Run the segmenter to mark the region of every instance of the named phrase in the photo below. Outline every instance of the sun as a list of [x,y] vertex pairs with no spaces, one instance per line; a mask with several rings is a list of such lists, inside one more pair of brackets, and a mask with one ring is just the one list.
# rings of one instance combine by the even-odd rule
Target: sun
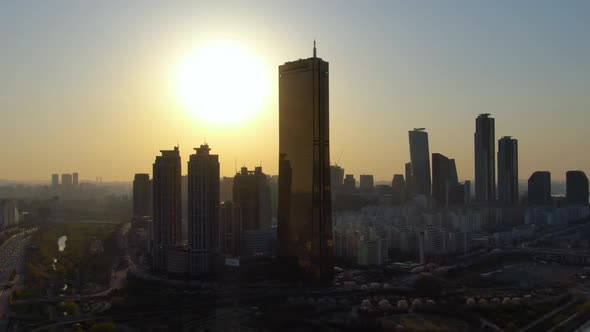
[[269,71],[263,60],[255,53],[238,42],[229,40],[221,40],[204,44],[188,54],[179,67],[176,76],[176,94],[183,108],[200,120],[220,124],[230,124],[243,123],[257,116],[263,109],[268,100],[270,86]]

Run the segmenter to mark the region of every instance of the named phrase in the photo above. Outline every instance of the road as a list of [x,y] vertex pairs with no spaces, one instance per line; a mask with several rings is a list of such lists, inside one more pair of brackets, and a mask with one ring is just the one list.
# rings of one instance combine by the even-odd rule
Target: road
[[5,289],[4,286],[8,284],[13,270],[16,270],[17,275],[22,275],[24,270],[25,247],[26,248],[30,241],[31,234],[38,229],[34,228],[14,235],[5,241],[0,247],[0,319],[5,317],[8,306],[8,301],[13,290],[13,287]]

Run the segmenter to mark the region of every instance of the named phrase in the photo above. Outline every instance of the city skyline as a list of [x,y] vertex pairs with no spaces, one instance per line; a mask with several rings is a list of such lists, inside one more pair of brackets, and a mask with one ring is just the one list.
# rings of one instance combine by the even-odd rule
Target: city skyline
[[[145,16],[125,15],[137,9],[136,4],[120,5],[106,2],[98,6],[60,2],[27,10],[19,3],[1,3],[1,39],[7,46],[0,81],[6,88],[0,97],[0,108],[4,117],[0,129],[0,140],[21,142],[18,146],[5,144],[0,151],[12,161],[0,165],[0,178],[12,180],[47,180],[47,174],[79,170],[85,180],[100,177],[107,181],[129,181],[136,172],[149,172],[150,156],[161,148],[177,144],[182,148],[182,157],[187,161],[190,149],[206,140],[218,148],[222,176],[233,176],[236,164],[251,167],[262,165],[268,174],[277,174],[278,108],[276,66],[296,56],[309,57],[313,37],[317,35],[319,55],[331,59],[335,71],[331,86],[331,127],[332,161],[342,154],[340,163],[348,174],[373,174],[376,181],[389,181],[397,172],[402,174],[409,155],[405,131],[423,126],[429,131],[431,152],[441,152],[455,157],[460,180],[473,180],[472,120],[478,113],[491,113],[496,120],[496,136],[519,136],[521,180],[538,170],[551,171],[554,180],[564,180],[566,169],[590,170],[590,155],[576,153],[561,147],[590,138],[582,123],[590,121],[586,96],[590,49],[582,38],[589,22],[581,19],[590,6],[583,2],[571,2],[569,6],[527,2],[509,6],[465,3],[454,11],[440,4],[407,4],[379,2],[361,8],[351,5],[325,22],[310,3],[303,2],[300,7],[284,8],[263,1],[254,5],[262,17],[246,7],[239,18],[226,12],[229,3],[201,6],[179,2],[163,10],[157,5],[145,8]],[[184,56],[200,45],[220,40],[234,41],[262,58],[264,74],[269,80],[269,94],[259,112],[242,125],[230,124],[225,131],[186,112],[174,97],[172,72],[181,64]],[[319,18],[304,26],[295,42],[285,42],[279,37],[298,25],[296,19],[309,16]],[[271,18],[283,10],[291,10],[294,18],[283,25]],[[356,15],[376,18],[366,25],[358,26]],[[199,21],[199,11],[217,18]],[[235,27],[249,23],[252,28],[239,30]],[[117,162],[111,162],[112,154],[118,154]],[[276,32],[268,32],[267,26],[276,27]],[[118,43],[131,38],[135,43]],[[237,10],[244,5],[233,3]]]

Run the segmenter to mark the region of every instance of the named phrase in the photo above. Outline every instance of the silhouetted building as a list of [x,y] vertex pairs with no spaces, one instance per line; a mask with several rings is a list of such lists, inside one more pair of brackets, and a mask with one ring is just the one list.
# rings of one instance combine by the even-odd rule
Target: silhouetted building
[[296,258],[305,279],[328,283],[332,281],[333,271],[333,246],[332,231],[329,144],[329,89],[328,78],[329,64],[316,56],[314,46],[314,56],[308,59],[288,62],[279,67],[279,189],[278,234],[279,254],[285,262]]
[[62,187],[63,187],[67,189],[72,187],[73,180],[72,179],[72,174],[62,174]]
[[567,204],[574,205],[589,205],[589,183],[588,179],[586,175],[583,171],[576,170],[572,171],[566,171],[566,200]]
[[168,246],[174,246],[180,243],[181,233],[181,159],[178,147],[174,147],[174,150],[161,150],[161,156],[157,156],[153,165],[152,198],[153,217],[151,239],[153,269],[160,271],[166,270],[166,251]]
[[245,230],[255,230],[263,228],[269,228],[271,225],[271,206],[270,189],[267,181],[267,177],[262,171],[262,167],[256,167],[254,171],[248,171],[247,167],[242,167],[240,172],[234,176],[233,195],[233,201],[241,207],[242,227]]
[[133,184],[133,217],[151,216],[151,191],[152,191],[150,179],[148,174],[143,174],[135,174]]
[[220,168],[218,156],[210,154],[210,147],[206,144],[195,149],[197,154],[191,154],[188,164],[188,221],[190,254],[189,261],[191,275],[200,275],[212,272],[213,254],[219,250],[219,212]]
[[334,198],[336,193],[340,193],[343,191],[344,179],[344,169],[341,167],[337,165],[332,165],[331,167],[330,165],[331,186],[332,198]]
[[229,201],[221,202],[220,208],[219,221],[220,249],[222,254],[234,256],[240,256],[242,235],[243,234],[242,223],[241,210],[240,206]]
[[[436,201],[438,206],[447,206],[450,202],[450,192],[453,190],[461,190],[456,186],[458,185],[456,169],[455,163],[453,159],[450,159],[443,155],[438,153],[432,153],[432,194]],[[454,195],[459,196],[455,192]]]
[[52,187],[58,187],[59,185],[59,174],[52,174],[51,179],[51,183]]
[[412,174],[412,166],[411,162],[409,162],[405,164],[405,172],[406,190],[406,194],[408,200],[410,198],[415,194],[414,185]]
[[221,178],[220,183],[220,201],[222,202],[229,201],[233,201],[233,185],[234,181],[233,177],[227,177],[225,176]]
[[471,192],[470,187],[470,181],[466,181],[463,183],[454,183],[448,187],[448,206],[462,206],[470,204],[470,196]]
[[356,181],[353,174],[346,174],[343,183],[343,187],[344,191],[348,192],[352,192],[356,190]]
[[505,135],[498,142],[498,196],[501,203],[508,205],[519,204],[518,164],[518,144],[517,140]]
[[409,139],[411,163],[412,184],[413,184],[414,193],[429,196],[431,195],[430,159],[428,139],[428,133],[424,131],[424,128],[417,128],[409,132]]
[[491,202],[496,200],[495,181],[495,128],[494,119],[487,113],[478,115],[476,122],[476,130],[474,135],[475,155],[475,200],[481,202]]
[[395,204],[403,204],[406,200],[407,196],[406,191],[406,183],[403,175],[401,174],[395,174],[392,181],[392,203]]
[[363,174],[360,177],[359,189],[361,193],[373,193],[374,191],[374,180],[373,175],[369,175]]
[[77,187],[79,184],[79,174],[77,173],[73,173],[72,176],[72,183],[74,187]]
[[528,205],[552,205],[551,188],[551,176],[550,172],[546,171],[536,171],[528,178]]

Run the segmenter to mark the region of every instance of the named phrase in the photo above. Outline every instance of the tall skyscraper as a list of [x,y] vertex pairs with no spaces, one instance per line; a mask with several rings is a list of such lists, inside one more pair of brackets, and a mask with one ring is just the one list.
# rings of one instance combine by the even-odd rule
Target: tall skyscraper
[[578,170],[566,171],[566,200],[568,204],[573,205],[589,205],[589,183],[588,179],[586,175],[583,171]]
[[412,182],[415,195],[418,194],[429,196],[431,195],[431,184],[430,163],[430,159],[428,139],[428,133],[422,128],[417,128],[409,132],[409,141],[410,149]]
[[61,175],[62,179],[62,187],[66,188],[67,189],[72,187],[72,182],[73,184],[72,178],[72,174],[63,174]]
[[233,201],[239,205],[241,209],[242,227],[245,230],[256,230],[264,228],[269,228],[271,225],[271,207],[270,188],[267,182],[267,177],[262,171],[262,167],[255,167],[255,171],[248,171],[247,167],[242,167],[239,173],[234,176],[233,195]]
[[147,216],[151,215],[151,199],[152,189],[149,174],[140,174],[135,174],[133,184],[133,216],[136,217]]
[[236,256],[240,256],[242,237],[243,231],[242,226],[241,209],[239,205],[231,202],[232,201],[225,201],[220,204],[219,221],[219,240],[221,253],[225,255]]
[[414,186],[414,184],[412,174],[412,166],[411,162],[407,162],[409,163],[405,163],[405,171],[406,191],[406,195],[409,200],[415,193]]
[[406,182],[403,175],[401,174],[395,174],[392,181],[392,203],[395,204],[401,204],[405,202],[407,197],[406,192]]
[[360,177],[359,189],[361,193],[373,193],[374,191],[374,180],[373,175],[361,174]]
[[343,183],[343,190],[346,192],[350,193],[355,191],[356,189],[356,181],[353,174],[346,174]]
[[500,202],[507,205],[514,205],[519,203],[518,165],[518,141],[508,136],[504,136],[498,142],[498,197]]
[[218,155],[210,154],[210,147],[206,144],[195,149],[197,154],[192,154],[188,163],[188,225],[189,233],[188,240],[190,248],[190,255],[189,262],[191,275],[197,275],[206,274],[211,272],[213,259],[212,255],[218,251],[219,247],[219,214],[220,198],[219,194],[220,186],[220,168]]
[[458,185],[456,168],[454,159],[450,159],[443,155],[438,153],[432,153],[432,194],[435,199],[438,206],[447,206],[450,201],[451,192],[455,190],[457,185]]
[[495,179],[495,128],[494,119],[487,113],[478,115],[476,122],[476,130],[474,135],[475,169],[475,200],[481,202],[491,202],[496,200]]
[[56,187],[59,186],[59,174],[52,174],[51,179],[51,183],[52,187]]
[[227,177],[225,176],[220,179],[220,201],[222,202],[229,201],[233,201],[233,185],[234,181],[233,177]]
[[285,260],[296,259],[305,279],[328,283],[332,281],[333,271],[333,248],[331,207],[329,132],[329,86],[328,79],[329,67],[328,63],[317,57],[314,45],[314,54],[312,58],[285,63],[279,67],[279,190],[278,233],[279,255]]
[[550,172],[546,171],[536,171],[528,178],[528,205],[551,205],[552,201],[551,192],[551,176]]
[[337,165],[332,165],[331,167],[330,165],[331,186],[332,198],[334,198],[334,194],[342,192],[342,190],[344,179],[344,174],[345,170],[341,167]]
[[73,182],[73,186],[76,187],[79,185],[79,175],[76,171],[76,173],[73,173],[72,176]]
[[181,158],[177,145],[173,150],[161,150],[161,156],[157,156],[153,165],[152,198],[153,218],[151,240],[153,269],[159,271],[164,271],[166,268],[166,251],[168,247],[176,245],[180,243],[181,235],[181,218],[182,214],[181,203]]

